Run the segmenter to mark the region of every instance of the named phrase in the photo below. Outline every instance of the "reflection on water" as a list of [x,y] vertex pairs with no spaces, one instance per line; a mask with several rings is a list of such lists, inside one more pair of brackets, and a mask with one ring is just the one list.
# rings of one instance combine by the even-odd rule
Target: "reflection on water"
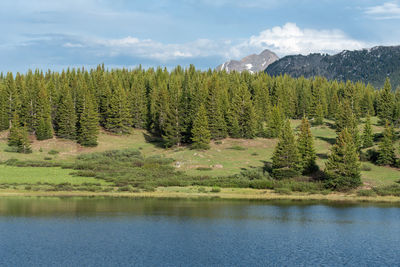
[[227,266],[238,265],[394,265],[399,263],[400,227],[400,207],[391,205],[320,204],[313,202],[272,201],[175,200],[114,198],[0,198],[0,266],[41,265],[85,265],[108,266],[113,265],[196,266],[223,265]]

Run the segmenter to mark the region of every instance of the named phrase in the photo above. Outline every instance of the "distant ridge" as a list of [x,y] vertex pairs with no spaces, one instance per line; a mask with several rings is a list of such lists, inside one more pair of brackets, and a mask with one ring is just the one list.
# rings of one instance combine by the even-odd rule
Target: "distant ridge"
[[235,60],[231,60],[220,65],[216,69],[220,71],[224,70],[228,72],[232,71],[236,71],[240,72],[244,71],[248,71],[251,73],[259,72],[260,71],[264,71],[267,66],[279,59],[278,55],[267,49],[258,54],[259,55],[254,54],[247,56],[243,58],[239,61]]
[[301,55],[296,55],[286,56],[270,64],[265,70],[268,74],[273,75],[288,74],[294,77],[298,77],[303,76],[307,78],[317,76],[323,76],[330,80],[334,79],[343,81],[350,80],[354,82],[359,81],[366,83],[370,83],[376,87],[381,87],[384,83],[386,77],[390,77],[393,88],[396,88],[400,83],[400,46],[377,46],[372,48],[352,51],[346,50],[334,55],[320,54],[311,54],[307,56]]

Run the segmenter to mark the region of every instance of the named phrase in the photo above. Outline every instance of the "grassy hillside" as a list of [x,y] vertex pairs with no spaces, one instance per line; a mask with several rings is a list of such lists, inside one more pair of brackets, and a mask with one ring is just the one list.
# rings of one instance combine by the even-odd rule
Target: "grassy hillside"
[[[170,149],[161,148],[159,143],[142,130],[134,130],[132,134],[123,136],[102,132],[99,137],[99,145],[94,148],[84,148],[71,141],[56,139],[41,141],[32,141],[33,154],[23,154],[8,152],[4,152],[7,148],[7,132],[0,133],[0,162],[11,159],[26,160],[42,160],[50,162],[73,162],[76,156],[85,153],[99,152],[114,149],[136,148],[145,156],[160,155],[175,159],[174,166],[190,175],[225,176],[239,173],[243,170],[263,166],[265,161],[270,161],[277,139],[256,138],[251,140],[245,139],[226,139],[211,143],[211,150],[203,151],[192,150],[187,147],[178,147]],[[0,182],[15,183],[39,182],[46,183],[60,183],[69,182],[73,184],[99,182],[98,179],[71,176],[71,170],[58,168],[14,167],[0,165]],[[393,168],[377,166],[362,162],[366,167],[370,167],[371,171],[362,171],[362,178],[366,187],[391,184],[400,179],[400,171]],[[335,142],[336,132],[329,126],[334,123],[327,120],[324,126],[312,127],[318,158],[317,162],[323,170],[324,162],[328,155],[331,144]],[[382,127],[376,125],[377,118],[373,118],[373,133],[382,133]],[[301,122],[293,119],[291,127],[296,128]],[[360,133],[364,125],[359,125]],[[395,148],[399,147],[398,141]]]

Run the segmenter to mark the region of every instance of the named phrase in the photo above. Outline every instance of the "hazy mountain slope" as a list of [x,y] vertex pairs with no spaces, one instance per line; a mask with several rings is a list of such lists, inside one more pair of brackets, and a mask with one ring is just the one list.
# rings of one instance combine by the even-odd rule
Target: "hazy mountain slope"
[[300,55],[286,56],[268,66],[265,70],[268,74],[273,75],[288,74],[294,77],[304,76],[311,77],[318,75],[331,79],[358,81],[369,83],[377,87],[382,86],[386,77],[390,77],[393,87],[400,85],[400,46],[378,46],[370,49],[351,51],[346,50],[336,55],[311,54],[307,56]]

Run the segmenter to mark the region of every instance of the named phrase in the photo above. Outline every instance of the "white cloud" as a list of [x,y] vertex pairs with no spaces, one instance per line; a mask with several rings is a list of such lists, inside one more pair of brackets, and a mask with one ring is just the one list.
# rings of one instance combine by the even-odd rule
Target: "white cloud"
[[235,51],[239,51],[242,49],[254,49],[258,48],[259,50],[268,48],[280,55],[297,54],[306,54],[318,52],[323,53],[336,53],[346,49],[350,50],[359,49],[369,46],[364,42],[350,38],[343,31],[335,29],[328,30],[304,29],[299,28],[295,23],[287,23],[281,27],[279,26],[264,30],[259,35],[251,36],[249,40],[241,44],[235,48]]
[[400,19],[400,7],[397,1],[393,2],[385,2],[384,4],[376,6],[369,7],[365,10],[365,14],[366,14],[373,17],[372,18],[380,20],[391,19]]
[[307,54],[316,52],[325,53],[335,53],[346,49],[351,50],[364,48],[370,46],[362,41],[355,40],[349,37],[343,32],[339,30],[326,30],[302,29],[293,23],[287,23],[281,27],[279,26],[264,30],[257,35],[251,37],[246,40],[219,40],[199,39],[191,42],[183,43],[164,43],[155,41],[151,39],[141,39],[129,36],[124,38],[116,39],[86,38],[78,41],[75,38],[73,41],[67,40],[62,46],[73,49],[88,49],[94,51],[100,56],[116,56],[123,55],[144,58],[165,62],[172,60],[212,57],[218,57],[224,59],[238,59],[252,53],[258,53],[265,49],[269,49],[281,56],[292,54]]

